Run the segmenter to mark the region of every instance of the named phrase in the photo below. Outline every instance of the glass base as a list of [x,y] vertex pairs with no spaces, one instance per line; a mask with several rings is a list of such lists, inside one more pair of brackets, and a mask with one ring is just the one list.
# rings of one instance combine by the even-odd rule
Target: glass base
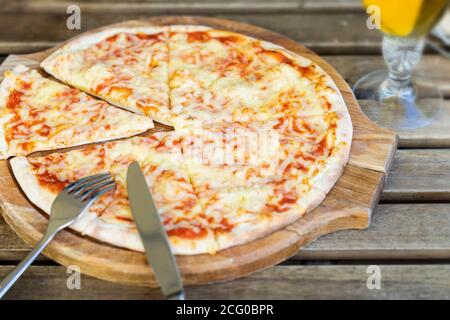
[[393,94],[379,89],[386,86],[386,79],[388,79],[388,73],[384,70],[369,73],[358,81],[353,88],[354,93],[364,113],[373,121],[382,127],[388,128],[395,131],[409,129],[415,129],[427,126],[437,118],[443,107],[443,99],[442,94],[437,87],[428,81],[419,77],[415,77],[409,87],[398,94]]

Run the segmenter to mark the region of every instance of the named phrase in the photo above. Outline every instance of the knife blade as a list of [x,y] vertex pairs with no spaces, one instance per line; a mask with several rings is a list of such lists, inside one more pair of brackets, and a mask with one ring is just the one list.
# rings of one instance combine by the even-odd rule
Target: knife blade
[[147,183],[139,165],[137,162],[132,162],[128,168],[127,175],[127,184],[128,196],[132,213],[139,233],[143,243],[147,260],[151,266],[160,285],[162,292],[166,298],[173,299],[184,300],[184,292],[182,282],[175,258],[170,247],[168,238]]

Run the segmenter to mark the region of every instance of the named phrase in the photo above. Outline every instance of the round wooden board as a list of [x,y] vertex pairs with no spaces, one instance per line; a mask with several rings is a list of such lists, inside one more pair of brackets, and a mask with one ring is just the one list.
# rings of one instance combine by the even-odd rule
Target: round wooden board
[[[302,247],[324,234],[344,229],[368,227],[371,214],[378,201],[384,182],[396,149],[397,138],[394,133],[378,127],[367,119],[361,111],[349,87],[343,79],[331,66],[318,56],[301,45],[278,34],[251,25],[226,20],[201,17],[159,17],[125,22],[112,26],[137,26],[183,24],[204,25],[220,29],[231,30],[275,43],[310,59],[322,67],[334,80],[343,96],[351,115],[354,128],[354,136],[350,159],[342,176],[322,204],[317,208],[293,224],[266,237],[246,244],[221,251],[214,255],[176,256],[185,285],[201,284],[237,278],[276,264],[292,256]],[[45,255],[65,266],[77,265],[83,273],[106,280],[134,285],[157,286],[156,280],[142,253],[119,248],[103,243],[69,230],[64,230],[44,251]],[[32,247],[41,238],[48,222],[47,215],[32,205],[26,198],[12,175],[7,161],[0,161],[0,177],[2,184],[0,191],[0,204],[4,218],[14,231]],[[10,69],[20,62],[34,68],[56,48],[28,55],[10,55],[1,66],[0,71]],[[156,130],[168,129],[167,127],[157,126]]]

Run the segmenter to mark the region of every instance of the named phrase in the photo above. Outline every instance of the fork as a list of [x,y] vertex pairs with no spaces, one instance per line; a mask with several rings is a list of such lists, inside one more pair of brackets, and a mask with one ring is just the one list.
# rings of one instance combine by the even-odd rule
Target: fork
[[65,187],[58,195],[52,205],[50,217],[46,232],[41,240],[37,243],[35,247],[22,262],[20,262],[0,283],[0,300],[23,273],[55,236],[61,230],[75,222],[82,214],[86,212],[90,205],[99,197],[115,187],[114,181],[109,173],[104,173],[83,178],[72,183]]

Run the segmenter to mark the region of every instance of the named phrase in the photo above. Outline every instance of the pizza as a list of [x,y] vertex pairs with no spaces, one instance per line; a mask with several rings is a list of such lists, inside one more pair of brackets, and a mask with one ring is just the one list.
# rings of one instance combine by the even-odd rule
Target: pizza
[[82,219],[72,226],[77,231],[114,245],[140,251],[144,250],[129,208],[126,184],[127,166],[137,160],[143,170],[175,253],[187,255],[215,252],[263,237],[294,222],[321,203],[341,175],[349,157],[353,131],[349,112],[334,82],[323,69],[308,59],[269,42],[225,30],[218,30],[207,27],[177,25],[146,28],[115,28],[80,37],[62,46],[41,63],[44,70],[63,82],[120,107],[137,113],[136,117],[144,117],[173,126],[173,131],[84,146],[65,152],[56,151],[44,156],[19,156],[10,160],[13,172],[29,200],[48,213],[53,200],[63,187],[80,178],[102,172],[110,172],[116,182],[115,191],[102,196]]
[[162,123],[168,123],[169,111],[169,103],[167,79],[168,49],[166,39],[168,31],[164,28],[147,28],[111,29],[91,35],[82,37],[67,44],[52,54],[42,62],[41,66],[50,74],[62,81],[123,108],[148,116]]
[[103,101],[95,99],[81,91],[44,77],[37,70],[29,70],[24,66],[19,65],[12,71],[6,71],[5,77],[0,86],[0,158],[4,159],[16,155],[25,155],[37,151],[48,150],[113,139],[127,137],[141,133],[153,127],[153,123],[151,119],[116,108]]

